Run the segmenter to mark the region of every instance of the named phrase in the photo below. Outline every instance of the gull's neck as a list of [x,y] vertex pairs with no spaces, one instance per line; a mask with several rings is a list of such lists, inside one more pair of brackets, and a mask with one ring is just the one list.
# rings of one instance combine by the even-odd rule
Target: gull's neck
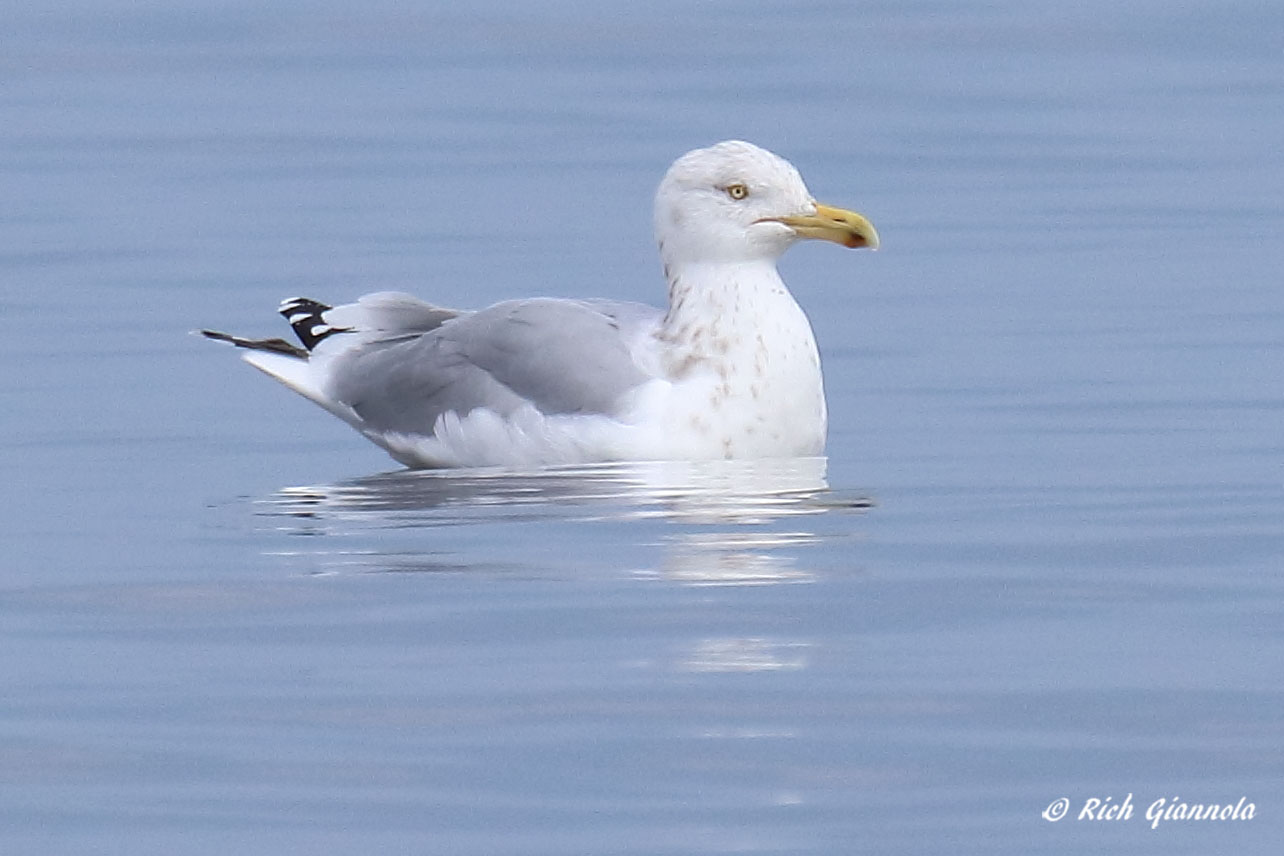
[[756,317],[785,305],[797,306],[780,277],[773,260],[765,259],[739,262],[691,263],[678,266],[666,265],[665,272],[668,283],[669,306],[662,325],[661,339],[676,344],[693,344],[702,329],[725,333],[740,325],[752,325]]

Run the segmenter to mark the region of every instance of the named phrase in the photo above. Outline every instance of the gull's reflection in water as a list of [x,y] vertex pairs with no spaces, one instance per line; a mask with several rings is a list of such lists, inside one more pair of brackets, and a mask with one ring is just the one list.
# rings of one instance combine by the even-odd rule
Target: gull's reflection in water
[[[662,548],[660,561],[632,572],[692,585],[756,585],[808,581],[812,574],[798,565],[794,554],[819,537],[805,521],[816,516],[869,507],[870,501],[860,496],[844,496],[827,486],[825,457],[752,461],[656,462],[565,467],[523,471],[493,469],[391,472],[334,484],[286,488],[260,503],[260,514],[272,518],[274,528],[291,534],[333,536],[365,532],[440,527],[476,527],[477,567],[496,567],[483,556],[496,539],[540,539],[539,533],[504,525],[536,521],[553,523],[636,522],[655,524],[637,534]],[[407,563],[404,549],[389,552],[368,548],[349,552],[329,570],[467,570],[471,559],[456,552],[448,562]],[[321,558],[328,550],[320,544],[294,551]],[[574,539],[574,533],[549,528],[549,536]]]
[[[286,548],[274,537],[274,549],[313,575],[427,572],[584,582],[584,588],[565,590],[567,598],[589,597],[592,604],[617,603],[602,592],[617,592],[648,580],[676,588],[656,600],[655,615],[663,615],[660,649],[630,667],[679,672],[697,681],[719,681],[725,674],[787,674],[807,669],[816,640],[786,629],[790,622],[740,623],[732,634],[724,623],[674,624],[668,605],[694,602],[676,589],[720,587],[699,596],[700,604],[723,603],[733,609],[744,602],[730,587],[806,584],[819,578],[818,567],[849,567],[851,538],[858,514],[872,504],[868,499],[834,490],[827,483],[824,457],[746,462],[654,463],[549,469],[537,471],[401,471],[329,485],[286,488],[260,503],[259,512],[274,531],[288,535]],[[789,737],[781,732],[731,720],[701,731],[706,738]]]
[[695,672],[748,672],[796,670],[805,668],[807,664],[805,653],[809,643],[752,637],[705,638],[681,664],[683,670]]

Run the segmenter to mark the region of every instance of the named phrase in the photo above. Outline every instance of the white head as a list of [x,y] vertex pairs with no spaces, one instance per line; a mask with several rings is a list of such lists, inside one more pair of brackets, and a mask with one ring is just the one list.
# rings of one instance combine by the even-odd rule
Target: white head
[[872,225],[860,214],[817,204],[796,169],[786,160],[758,146],[743,141],[728,141],[684,154],[670,168],[659,187],[655,201],[655,231],[665,266],[678,267],[691,263],[762,260],[775,260],[793,243],[802,238],[824,238],[852,247],[877,247],[878,237]]

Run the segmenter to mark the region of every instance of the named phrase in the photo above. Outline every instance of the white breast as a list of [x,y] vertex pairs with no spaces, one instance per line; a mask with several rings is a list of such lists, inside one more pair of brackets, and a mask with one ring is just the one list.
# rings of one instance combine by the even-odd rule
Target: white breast
[[660,379],[640,391],[633,418],[658,424],[663,429],[649,433],[660,448],[650,449],[644,457],[707,458],[815,456],[824,452],[826,413],[819,357],[809,321],[782,283],[772,264],[749,264],[686,269],[672,277],[671,309],[652,343]]

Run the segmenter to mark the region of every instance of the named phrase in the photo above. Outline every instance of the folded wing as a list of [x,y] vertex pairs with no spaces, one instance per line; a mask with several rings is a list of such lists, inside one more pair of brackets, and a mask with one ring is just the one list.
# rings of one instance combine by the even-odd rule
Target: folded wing
[[461,416],[483,407],[504,418],[527,405],[545,415],[576,414],[615,415],[628,391],[650,379],[635,358],[636,343],[645,325],[658,323],[659,311],[635,304],[541,298],[500,303],[478,312],[456,315],[426,332],[362,340],[329,359],[326,396],[348,408],[362,420],[364,430],[429,435],[441,414],[453,411]]

